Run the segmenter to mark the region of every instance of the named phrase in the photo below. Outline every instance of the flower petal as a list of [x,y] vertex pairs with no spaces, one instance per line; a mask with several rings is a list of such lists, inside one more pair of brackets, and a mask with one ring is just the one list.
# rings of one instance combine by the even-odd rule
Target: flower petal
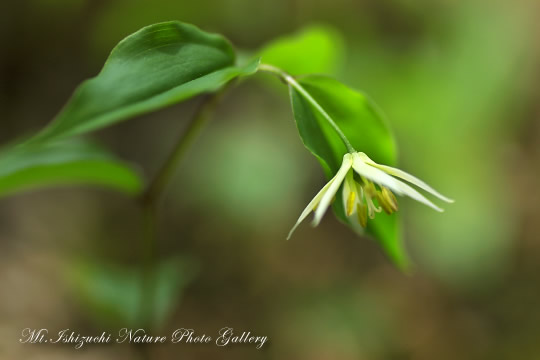
[[400,193],[408,196],[415,200],[420,202],[430,207],[439,212],[443,212],[444,210],[443,209],[438,207],[425,197],[416,190],[404,182],[398,181],[398,182],[400,189]]
[[323,216],[346,176],[348,171],[350,170],[353,162],[351,154],[348,153],[344,155],[343,162],[340,168],[334,178],[332,183],[329,187],[327,191],[323,196],[315,212],[315,216],[313,222],[313,226],[317,226],[320,222]]
[[365,161],[375,163],[364,154],[360,152],[360,155],[356,155],[353,165],[354,170],[361,175],[380,185],[385,186],[394,192],[399,195],[406,195],[417,201],[418,201],[440,212],[445,211],[438,207],[413,188],[405,183],[389,175],[385,172],[371,165],[368,165]]
[[400,181],[385,173],[385,172],[365,163],[363,159],[356,153],[354,159],[352,167],[358,174],[377,184],[387,187],[396,193],[402,194],[398,184]]
[[372,161],[367,163],[391,175],[395,176],[411,183],[439,198],[444,201],[453,204],[454,200],[444,196],[431,187],[427,184],[421,180],[410,174],[409,174],[402,170],[392,167],[378,164]]
[[301,214],[297,221],[293,227],[290,231],[287,237],[287,240],[289,240],[293,233],[301,222],[316,208],[324,194],[326,193],[328,189],[334,181],[336,177],[334,177],[319,191],[306,207]]

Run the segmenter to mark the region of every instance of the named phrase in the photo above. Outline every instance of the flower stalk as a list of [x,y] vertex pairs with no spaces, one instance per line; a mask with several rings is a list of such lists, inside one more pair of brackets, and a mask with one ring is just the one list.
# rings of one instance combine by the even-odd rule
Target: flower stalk
[[258,68],[259,70],[268,72],[276,75],[287,84],[293,88],[301,94],[325,119],[332,127],[340,138],[346,147],[349,153],[355,153],[356,151],[352,145],[343,132],[335,122],[330,116],[318,103],[291,75],[280,69],[272,65],[261,63]]

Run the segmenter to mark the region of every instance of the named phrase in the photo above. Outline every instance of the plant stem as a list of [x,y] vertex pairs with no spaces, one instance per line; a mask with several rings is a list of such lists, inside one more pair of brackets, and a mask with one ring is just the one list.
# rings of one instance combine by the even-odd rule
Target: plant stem
[[259,70],[268,72],[276,75],[286,83],[288,84],[300,93],[312,106],[316,108],[319,113],[323,116],[336,132],[350,153],[357,152],[339,127],[331,117],[310,94],[290,75],[284,71],[272,65],[262,63],[259,66]]
[[[141,315],[144,323],[148,326],[152,326],[152,314],[154,309],[155,303],[154,295],[155,291],[154,286],[156,270],[155,264],[157,251],[156,216],[158,202],[166,188],[172,177],[176,168],[185,155],[186,151],[200,133],[209,120],[215,109],[226,92],[233,82],[230,82],[216,93],[208,95],[204,98],[184,133],[180,136],[175,146],[163,165],[149,185],[146,190],[139,199],[142,210],[143,220],[143,242],[141,252],[141,265],[143,273],[143,289],[141,309]],[[145,346],[141,346],[141,354],[144,359],[150,359],[151,357],[149,348]]]
[[207,123],[211,115],[223,97],[227,89],[231,86],[232,82],[230,82],[219,91],[213,94],[206,95],[206,97],[200,105],[187,129],[180,137],[175,146],[162,167],[152,181],[145,192],[142,196],[141,200],[143,204],[147,204],[154,205],[159,199],[173,175],[178,164],[182,159],[185,153]]
[[186,151],[207,123],[211,115],[222,98],[225,92],[230,87],[231,81],[219,91],[213,94],[206,95],[206,97],[201,103],[190,123],[185,131],[179,138],[175,146],[163,165],[140,198],[140,202],[143,210],[144,232],[144,263],[151,268],[155,255],[155,244],[156,240],[155,225],[156,211],[157,203],[171,179],[177,166],[182,159]]

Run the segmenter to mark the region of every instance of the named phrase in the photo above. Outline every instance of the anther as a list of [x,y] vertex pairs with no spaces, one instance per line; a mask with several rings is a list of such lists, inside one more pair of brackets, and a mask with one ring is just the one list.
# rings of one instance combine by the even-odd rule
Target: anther
[[356,197],[356,193],[353,191],[351,192],[350,192],[347,200],[346,209],[347,216],[351,216],[354,210],[354,202]]
[[365,228],[366,228],[367,224],[367,206],[363,203],[359,203],[357,206],[357,212],[358,220],[361,226]]

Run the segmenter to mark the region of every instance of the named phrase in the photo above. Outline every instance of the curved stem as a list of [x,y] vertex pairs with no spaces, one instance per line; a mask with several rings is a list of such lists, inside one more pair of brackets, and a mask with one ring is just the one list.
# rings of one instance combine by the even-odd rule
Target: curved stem
[[148,186],[146,190],[139,199],[143,210],[144,224],[144,236],[145,240],[143,252],[145,253],[145,263],[151,264],[155,251],[155,215],[157,203],[171,179],[177,166],[185,155],[186,151],[207,123],[211,115],[222,98],[227,89],[231,86],[232,82],[230,82],[216,93],[207,95],[200,105],[185,132],[181,135],[172,151],[162,167]]
[[211,115],[223,97],[225,93],[234,81],[224,86],[221,90],[213,94],[206,95],[206,97],[200,105],[186,131],[179,138],[173,150],[170,154],[162,167],[154,178],[141,198],[142,204],[155,204],[159,199],[173,175],[178,164],[182,159],[187,149],[191,146],[193,142],[207,123]]
[[[207,95],[200,105],[190,123],[185,131],[179,138],[174,148],[162,166],[139,199],[139,203],[142,209],[143,221],[143,241],[141,249],[141,266],[143,273],[143,298],[141,311],[143,315],[147,315],[152,314],[155,303],[154,295],[155,291],[154,283],[157,246],[156,215],[158,202],[170,181],[178,165],[189,147],[194,141],[208,122],[215,109],[225,93],[230,87],[233,82],[230,82],[216,93]],[[142,319],[148,327],[152,326],[151,315]],[[143,346],[141,349],[145,358],[150,358],[148,350]]]
[[302,95],[325,119],[332,127],[343,142],[349,152],[352,153],[357,152],[339,127],[331,117],[309,93],[290,75],[284,71],[272,65],[262,63],[259,66],[259,70],[268,72],[276,75],[286,83],[292,87]]

